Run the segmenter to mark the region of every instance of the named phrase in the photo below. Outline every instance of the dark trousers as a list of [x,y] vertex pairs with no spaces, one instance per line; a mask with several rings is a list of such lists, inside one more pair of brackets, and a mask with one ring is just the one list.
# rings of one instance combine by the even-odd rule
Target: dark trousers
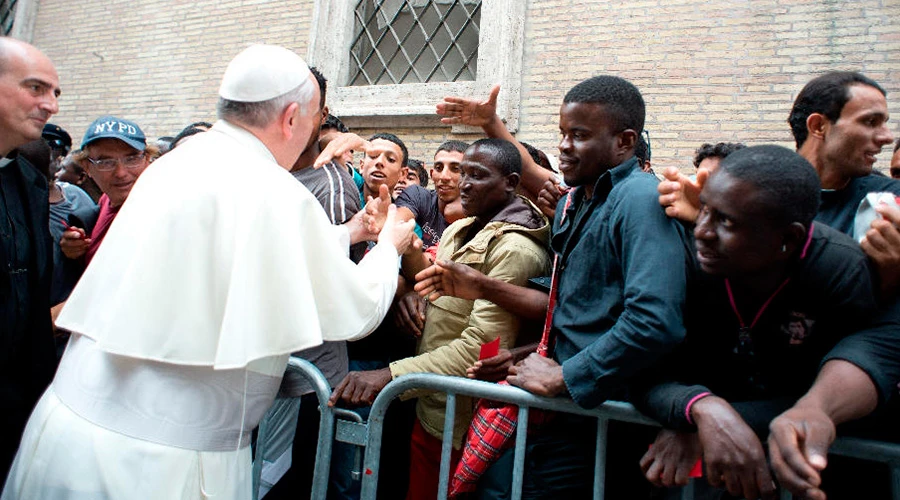
[[[529,438],[526,455],[523,495],[523,499],[555,499],[576,500],[592,498],[594,475],[594,463],[596,436],[596,419],[573,415],[559,414],[548,425]],[[607,443],[606,490],[605,498],[610,500],[651,498],[652,486],[644,479],[639,466],[639,460],[655,437],[658,429],[646,426],[619,422],[609,422]]]

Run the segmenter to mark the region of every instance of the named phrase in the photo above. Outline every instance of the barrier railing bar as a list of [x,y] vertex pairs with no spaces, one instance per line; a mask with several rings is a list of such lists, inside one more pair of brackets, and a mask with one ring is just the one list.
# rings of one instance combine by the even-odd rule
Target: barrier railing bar
[[291,357],[288,362],[288,369],[294,369],[300,372],[311,384],[314,388],[319,402],[320,418],[319,431],[312,487],[311,498],[320,499],[326,498],[335,428],[335,417],[333,408],[328,406],[327,402],[331,394],[331,389],[326,379],[319,369],[307,360]]
[[447,498],[449,483],[451,453],[453,446],[453,433],[455,421],[456,405],[456,393],[447,393],[442,445],[438,494],[438,498],[445,499]]
[[[448,393],[448,403],[450,393],[494,400],[517,405],[617,420],[654,426],[658,427],[658,423],[639,413],[629,404],[621,402],[608,402],[595,409],[583,409],[569,399],[541,397],[520,389],[482,381],[432,374],[420,373],[405,375],[394,380],[385,387],[375,400],[370,413],[368,439],[364,456],[364,475],[362,479],[361,499],[376,499],[380,452],[385,413],[392,400],[410,389],[428,389]],[[519,445],[517,436],[517,448],[522,447],[522,459],[524,468],[524,443]],[[449,477],[449,462],[447,476],[441,471],[441,481]],[[451,419],[445,418],[445,429]],[[444,440],[448,438],[449,433],[445,431]]]
[[896,465],[892,465],[891,470],[891,492],[893,500],[900,500],[900,468]]
[[268,426],[267,418],[263,418],[260,422],[257,434],[258,437],[257,441],[255,458],[252,464],[252,493],[251,500],[258,500],[264,454],[265,448],[262,444],[262,437],[266,435]]
[[[389,383],[374,401],[369,420],[369,430],[364,462],[367,473],[363,478],[361,499],[374,499],[377,486],[380,448],[384,416],[391,401],[404,392],[414,389],[425,389],[462,395],[519,405],[520,422],[528,407],[594,417],[605,421],[614,420],[659,427],[658,423],[636,411],[632,405],[623,402],[609,401],[594,409],[583,409],[569,399],[540,397],[520,389],[477,380],[423,373],[405,375]],[[900,444],[896,444],[851,437],[840,437],[833,444],[828,453],[838,455],[882,462],[891,465],[893,500],[900,500]],[[513,500],[520,498],[525,446],[525,427],[520,425],[517,430],[516,449],[514,457]],[[598,480],[605,475],[605,468],[599,469],[595,481],[594,498],[602,498],[603,481]],[[605,443],[606,428],[602,430],[598,421],[598,443]],[[682,499],[688,499],[694,488],[689,487],[682,490]],[[792,498],[789,492],[782,491],[781,498],[787,500]],[[447,429],[449,417],[445,420],[445,441],[448,434]],[[443,461],[442,462],[442,481],[445,477]],[[605,463],[605,446],[600,446],[604,451],[603,459]],[[601,457],[598,451],[598,463]]]
[[861,438],[851,437],[841,437],[835,441],[829,449],[829,453],[834,453],[843,456],[867,460],[872,460],[872,454],[888,457],[884,462],[893,465],[900,465],[900,444],[870,440]]
[[681,490],[681,500],[694,500],[694,480],[689,480],[687,485],[683,486]]
[[597,428],[595,450],[595,464],[594,473],[593,496],[594,500],[603,500],[605,497],[605,475],[607,454],[606,451],[606,446],[608,434],[608,420],[605,418],[597,418]]
[[518,408],[518,424],[516,432],[516,440],[514,454],[512,493],[512,500],[521,500],[524,472],[524,463],[527,440],[527,434],[529,419],[529,407],[520,405]]

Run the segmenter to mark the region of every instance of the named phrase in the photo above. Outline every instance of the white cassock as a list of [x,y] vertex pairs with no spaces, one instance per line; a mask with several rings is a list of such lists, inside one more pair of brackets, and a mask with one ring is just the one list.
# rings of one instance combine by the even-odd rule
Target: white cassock
[[398,254],[390,244],[377,244],[357,266],[347,258],[349,236],[346,229],[332,226],[315,198],[279,164],[261,142],[245,130],[220,120],[209,132],[197,136],[153,163],[141,176],[56,323],[74,332],[55,378],[32,413],[1,499],[21,498],[59,499],[136,498],[182,499],[242,499],[251,497],[250,434],[274,399],[290,353],[331,340],[347,340],[365,336],[381,322],[395,292]]

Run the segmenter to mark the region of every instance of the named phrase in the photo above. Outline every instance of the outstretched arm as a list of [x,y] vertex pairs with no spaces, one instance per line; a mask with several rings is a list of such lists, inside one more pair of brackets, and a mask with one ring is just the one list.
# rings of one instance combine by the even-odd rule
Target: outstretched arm
[[438,260],[432,266],[416,274],[415,290],[423,297],[433,300],[445,295],[471,300],[487,299],[504,309],[522,318],[542,321],[546,314],[548,295],[542,291],[520,286],[487,276],[468,266],[450,261]]
[[505,140],[515,145],[519,151],[522,158],[521,186],[526,190],[531,200],[536,201],[545,182],[551,179],[556,179],[554,173],[543,168],[536,164],[524,146],[516,140],[496,113],[497,100],[500,90],[499,83],[492,88],[487,100],[481,101],[475,99],[458,97],[445,97],[443,101],[437,105],[437,114],[442,116],[441,122],[447,124],[463,124],[472,126],[481,127],[488,137]]

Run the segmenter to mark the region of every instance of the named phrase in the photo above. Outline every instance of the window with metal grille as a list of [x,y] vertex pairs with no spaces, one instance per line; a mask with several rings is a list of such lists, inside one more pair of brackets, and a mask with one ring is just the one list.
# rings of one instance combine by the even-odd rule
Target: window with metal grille
[[476,81],[482,0],[357,0],[354,12],[354,35],[350,49],[351,68],[349,86],[415,83]]
[[0,0],[0,27],[4,36],[9,35],[12,30],[16,10],[17,0]]

